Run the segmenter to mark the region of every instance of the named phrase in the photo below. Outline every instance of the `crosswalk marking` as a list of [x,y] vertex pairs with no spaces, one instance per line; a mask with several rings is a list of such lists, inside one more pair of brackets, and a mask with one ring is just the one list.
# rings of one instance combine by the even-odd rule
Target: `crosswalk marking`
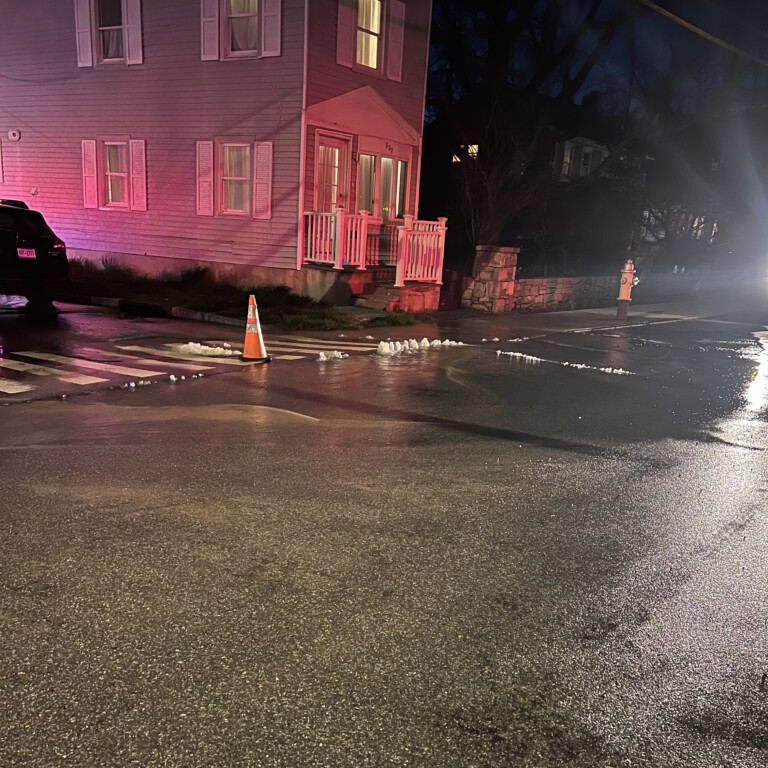
[[[310,344],[313,345],[317,344],[322,345],[324,349],[342,349],[366,351],[377,348],[378,344],[372,340],[365,342],[344,341],[329,339],[322,339],[303,337],[291,335],[282,335],[273,338],[278,343],[299,343],[305,346]],[[268,341],[273,337],[268,337]]]
[[14,381],[0,379],[0,392],[8,394],[17,394],[30,391],[34,388],[29,385],[22,384]]
[[186,355],[168,350],[157,349],[150,347],[131,345],[129,346],[122,346],[118,348],[127,351],[135,351],[154,355],[171,357],[175,359],[199,361],[205,359],[218,364],[226,364],[239,366],[250,365],[253,363],[229,357],[211,357]]
[[[163,350],[146,347],[132,345],[128,346],[117,345],[117,348],[124,351],[137,352],[163,357],[168,357],[177,360],[197,361],[201,360],[201,356],[196,356],[186,355],[168,350]],[[211,366],[207,365],[174,362],[174,367],[190,370],[197,370],[202,371],[211,369]]]
[[99,383],[107,381],[107,379],[81,374],[69,373],[60,369],[50,368],[20,361],[5,359],[0,359],[0,367],[39,376],[54,376],[67,382],[78,385],[85,385]]
[[[51,362],[57,362],[80,367],[131,376],[149,376],[162,375],[166,373],[165,371],[142,369],[104,363],[48,353],[32,351],[22,351],[15,353],[21,356],[44,360]],[[162,364],[159,360],[157,364]]]

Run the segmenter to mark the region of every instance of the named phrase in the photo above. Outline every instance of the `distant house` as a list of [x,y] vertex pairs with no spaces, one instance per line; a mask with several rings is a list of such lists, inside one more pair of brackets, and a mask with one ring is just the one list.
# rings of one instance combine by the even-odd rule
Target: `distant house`
[[610,153],[609,148],[587,138],[581,137],[575,137],[565,141],[559,142],[555,148],[555,155],[553,163],[553,178],[558,181],[569,182],[587,176],[596,170],[606,159]]
[[201,264],[244,281],[285,284],[304,294],[323,295],[351,273],[371,272],[384,264],[396,282],[440,282],[444,221],[420,222],[417,209],[431,2],[427,0],[103,0],[41,0],[34,4],[0,0],[4,30],[0,58],[0,197],[22,199],[43,212],[74,256],[96,259],[104,256],[156,272]]

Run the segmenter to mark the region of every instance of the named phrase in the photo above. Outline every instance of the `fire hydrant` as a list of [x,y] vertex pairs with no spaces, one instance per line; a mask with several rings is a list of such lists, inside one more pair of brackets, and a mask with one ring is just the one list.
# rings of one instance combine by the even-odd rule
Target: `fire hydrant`
[[618,299],[617,314],[617,319],[624,321],[627,319],[628,306],[631,299],[631,289],[639,282],[639,278],[636,276],[632,259],[628,259],[621,273],[620,288]]

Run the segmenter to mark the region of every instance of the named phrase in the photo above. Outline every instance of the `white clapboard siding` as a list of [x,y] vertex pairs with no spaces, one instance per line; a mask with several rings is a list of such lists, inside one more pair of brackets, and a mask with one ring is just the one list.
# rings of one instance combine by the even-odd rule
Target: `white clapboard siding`
[[98,187],[97,164],[97,144],[95,140],[84,140],[81,142],[82,164],[83,194],[83,208],[98,208]]
[[196,145],[197,149],[197,214],[201,216],[214,216],[214,141],[198,141]]
[[280,56],[281,48],[281,0],[262,0],[261,4],[262,12],[261,22],[262,26],[261,30],[262,34],[262,48],[261,52],[263,57],[271,57]]
[[405,18],[406,8],[405,3],[398,0],[390,0],[387,27],[386,66],[386,75],[388,79],[400,82],[402,78],[403,57],[405,33]]
[[271,219],[272,193],[272,163],[273,147],[272,142],[256,142],[254,154],[254,188],[253,215],[255,219]]
[[78,67],[91,67],[93,63],[92,36],[91,23],[90,0],[74,0],[77,56],[77,61]]
[[125,15],[124,23],[125,27],[125,47],[126,63],[129,65],[143,64],[142,23],[141,0],[123,0],[123,4]]
[[206,61],[219,59],[219,0],[201,0],[201,60]]
[[147,187],[146,164],[146,144],[144,140],[130,140],[129,144],[130,148],[131,205],[131,209],[135,211],[147,211]]
[[336,60],[339,65],[352,68],[353,64],[355,44],[357,3],[352,0],[338,0],[337,30],[336,43]]

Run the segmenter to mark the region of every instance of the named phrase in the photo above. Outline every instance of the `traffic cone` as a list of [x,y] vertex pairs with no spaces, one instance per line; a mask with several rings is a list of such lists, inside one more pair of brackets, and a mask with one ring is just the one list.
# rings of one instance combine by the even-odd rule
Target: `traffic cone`
[[251,295],[249,301],[244,347],[242,356],[244,360],[248,360],[262,362],[271,362],[271,358],[267,355],[263,339],[260,325],[255,297]]

